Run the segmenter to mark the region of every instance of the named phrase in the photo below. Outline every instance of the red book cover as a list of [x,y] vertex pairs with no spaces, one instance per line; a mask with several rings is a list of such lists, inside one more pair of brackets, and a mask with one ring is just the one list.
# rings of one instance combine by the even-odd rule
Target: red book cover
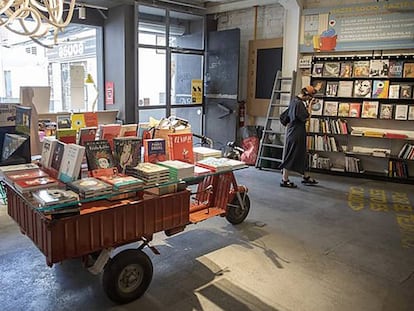
[[361,103],[350,103],[349,116],[349,117],[353,117],[358,118],[361,116]]
[[145,139],[144,142],[144,162],[157,163],[155,162],[163,161],[167,160],[166,155],[166,143],[164,139],[160,138],[156,138],[152,139]]
[[94,141],[96,138],[97,131],[97,127],[84,127],[86,128],[81,128],[79,132],[79,144],[83,146],[84,146],[87,141]]
[[77,133],[76,129],[58,129],[56,133],[56,137],[58,140],[67,144],[71,143],[75,143],[76,145],[76,139]]
[[25,180],[37,178],[42,177],[46,177],[49,175],[48,174],[39,168],[40,169],[36,169],[22,170],[9,172],[5,173],[5,178],[12,183],[13,183],[20,180]]
[[169,145],[169,160],[178,160],[189,163],[194,164],[193,141],[193,137],[192,133],[173,133],[168,135]]
[[58,180],[52,177],[48,176],[46,177],[41,177],[32,179],[22,180],[16,181],[15,184],[16,189],[21,191],[22,192],[49,187],[56,186],[58,185]]
[[87,127],[98,127],[98,117],[96,112],[86,112],[84,113],[85,125]]
[[114,138],[119,136],[121,128],[121,125],[119,124],[107,124],[101,126],[101,140],[107,140],[110,144],[112,151],[114,147],[113,142],[113,140]]

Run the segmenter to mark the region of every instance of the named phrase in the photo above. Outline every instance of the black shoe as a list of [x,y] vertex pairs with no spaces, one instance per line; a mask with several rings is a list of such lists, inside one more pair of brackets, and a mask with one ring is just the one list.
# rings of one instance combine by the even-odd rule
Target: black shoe
[[314,185],[319,184],[317,183],[319,182],[314,179],[308,176],[309,177],[304,178],[306,177],[303,178],[302,183],[306,185]]
[[280,187],[293,188],[297,188],[297,185],[292,182],[288,181],[290,180],[284,181],[282,180],[280,184]]

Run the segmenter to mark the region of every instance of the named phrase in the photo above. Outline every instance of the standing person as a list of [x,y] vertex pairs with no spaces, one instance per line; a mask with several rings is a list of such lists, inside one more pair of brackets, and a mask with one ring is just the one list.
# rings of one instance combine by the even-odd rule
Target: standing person
[[306,121],[310,115],[311,108],[317,101],[312,98],[317,92],[313,86],[305,86],[296,97],[292,99],[288,107],[290,122],[287,126],[286,141],[284,152],[284,159],[279,167],[282,168],[282,180],[280,184],[281,187],[294,188],[298,186],[289,180],[289,171],[294,171],[301,174],[303,177],[302,183],[306,185],[314,185],[318,183],[317,181],[310,177],[306,171],[307,167],[306,152],[306,130],[305,125]]

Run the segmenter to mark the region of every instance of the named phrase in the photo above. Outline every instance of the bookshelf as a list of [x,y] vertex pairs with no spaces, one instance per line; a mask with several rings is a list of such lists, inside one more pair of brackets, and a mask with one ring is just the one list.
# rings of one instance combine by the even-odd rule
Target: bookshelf
[[368,55],[361,52],[361,56],[333,56],[313,55],[312,66],[309,70],[310,82],[318,91],[316,96],[319,102],[308,123],[308,133],[307,142],[309,153],[309,164],[312,170],[329,173],[407,183],[414,183],[414,156],[410,152],[414,143],[414,55]]

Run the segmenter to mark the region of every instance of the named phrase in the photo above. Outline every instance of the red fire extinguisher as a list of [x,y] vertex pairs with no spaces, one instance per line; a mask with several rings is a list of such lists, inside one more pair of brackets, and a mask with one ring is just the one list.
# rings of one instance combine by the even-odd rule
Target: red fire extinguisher
[[245,123],[245,101],[240,101],[239,104],[239,127],[243,127]]

